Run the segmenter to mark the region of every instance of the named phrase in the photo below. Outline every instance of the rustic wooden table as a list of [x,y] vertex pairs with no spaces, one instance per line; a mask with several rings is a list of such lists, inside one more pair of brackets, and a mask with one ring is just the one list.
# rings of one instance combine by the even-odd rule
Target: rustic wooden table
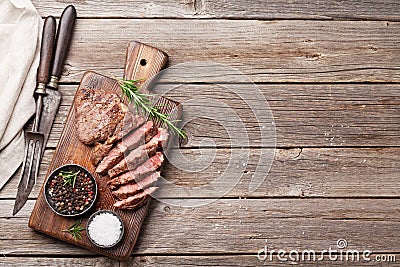
[[[45,154],[39,180],[26,205],[15,217],[11,216],[18,181],[14,178],[0,193],[0,266],[135,266],[165,265],[244,266],[280,264],[277,253],[279,249],[291,251],[315,250],[318,256],[330,247],[337,248],[337,240],[346,239],[349,250],[372,251],[371,260],[362,265],[375,265],[380,260],[391,266],[394,256],[400,262],[400,86],[400,2],[394,1],[298,1],[156,0],[150,2],[135,0],[59,1],[33,0],[41,16],[59,15],[68,3],[74,4],[79,14],[60,89],[63,99]],[[194,60],[210,60],[235,67],[257,84],[271,107],[276,128],[276,153],[270,172],[259,189],[249,193],[249,182],[258,162],[258,155],[274,148],[263,146],[255,129],[256,121],[249,108],[230,100],[231,94],[221,87],[211,85],[199,74],[205,84],[188,85],[187,93],[175,96],[181,100],[191,97],[196,91],[214,100],[225,101],[244,121],[251,141],[250,146],[230,148],[230,141],[224,130],[207,120],[197,119],[185,127],[191,139],[182,151],[187,157],[198,155],[200,142],[205,136],[214,139],[217,146],[215,160],[205,171],[192,173],[168,165],[164,176],[182,186],[194,186],[206,183],[224,169],[230,154],[249,148],[251,155],[240,181],[228,194],[209,205],[196,208],[179,208],[154,200],[131,259],[127,262],[118,262],[37,233],[28,228],[28,219],[59,138],[79,80],[86,70],[122,76],[126,45],[131,40],[141,41],[166,51],[170,57],[170,66]],[[266,245],[275,251],[272,261],[259,261],[256,253]],[[324,264],[344,264],[339,260],[331,261],[326,254]],[[169,198],[181,198],[172,192]]]

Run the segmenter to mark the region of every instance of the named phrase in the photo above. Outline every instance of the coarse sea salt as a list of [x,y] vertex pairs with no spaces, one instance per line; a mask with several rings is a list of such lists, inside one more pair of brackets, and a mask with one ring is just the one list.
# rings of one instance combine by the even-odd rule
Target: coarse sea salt
[[122,233],[122,226],[121,222],[118,217],[111,213],[100,213],[95,215],[90,223],[88,227],[88,233],[90,237],[96,244],[100,246],[109,247],[115,245],[119,239]]

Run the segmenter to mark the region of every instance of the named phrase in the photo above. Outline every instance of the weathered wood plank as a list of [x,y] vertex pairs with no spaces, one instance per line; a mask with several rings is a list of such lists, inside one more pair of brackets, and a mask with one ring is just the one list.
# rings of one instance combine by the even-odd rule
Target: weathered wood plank
[[[125,57],[126,46],[129,41],[136,40],[159,48],[169,55],[171,65],[195,61],[213,61],[236,68],[255,82],[400,82],[400,44],[399,31],[400,23],[377,21],[299,21],[211,20],[179,20],[167,19],[163,20],[139,19],[130,20],[122,19],[77,19],[75,32],[62,79],[63,82],[78,82],[86,70],[100,71],[105,74],[110,73],[117,76],[122,76]],[[209,81],[211,76],[225,81],[234,79],[237,75],[235,72],[223,70],[210,73],[209,68],[187,73],[201,81]],[[168,77],[173,80],[174,76]]]
[[[231,267],[235,266],[242,267],[267,266],[279,266],[292,264],[298,266],[315,266],[319,264],[327,266],[344,266],[342,265],[351,266],[375,266],[379,263],[379,266],[392,266],[397,262],[400,257],[400,254],[386,254],[382,255],[374,254],[370,257],[371,261],[367,260],[363,262],[362,253],[360,256],[360,262],[352,261],[351,255],[349,256],[349,260],[331,260],[328,255],[323,257],[319,256],[315,258],[319,261],[308,260],[307,255],[304,256],[305,260],[297,261],[291,261],[287,254],[282,261],[275,254],[270,261],[270,259],[263,261],[258,259],[256,253],[253,255],[242,255],[194,256],[144,256],[134,257],[126,262],[121,262],[121,267],[140,266],[140,267],[149,266],[171,266],[169,267],[182,266],[190,267],[197,266],[208,266]],[[294,254],[292,258],[296,257]]]
[[32,266],[32,267],[36,266],[40,267],[41,266],[46,267],[50,266],[55,267],[74,266],[91,267],[95,266],[102,267],[110,267],[119,266],[119,262],[115,260],[108,258],[103,257],[83,258],[66,258],[44,257],[46,258],[38,257],[0,257],[0,265],[9,267]]
[[[370,250],[376,253],[382,252],[397,253],[400,246],[399,209],[400,199],[220,199],[208,205],[192,209],[169,206],[156,201],[152,201],[151,210],[142,229],[134,254],[159,254],[174,253],[178,254],[225,253],[257,253],[266,243],[270,249],[298,250],[309,249],[320,251],[334,247],[338,239],[343,238],[347,240],[349,249]],[[11,217],[13,200],[0,200],[1,215],[0,222],[0,254],[11,255],[70,254],[91,255],[84,250],[55,240],[35,232],[27,227],[28,217],[34,201],[28,201],[27,206],[15,217]]]
[[[166,164],[163,175],[167,180],[187,189],[204,185],[214,182],[216,188],[220,188],[225,192],[233,180],[239,182],[224,196],[233,197],[354,197],[399,197],[400,187],[400,168],[398,163],[400,159],[400,148],[304,148],[302,149],[278,149],[268,174],[268,162],[264,160],[260,161],[260,154],[264,155],[274,152],[270,149],[237,149],[230,151],[230,149],[217,149],[216,151],[208,149],[185,149],[180,151],[189,162],[185,165],[180,165],[175,156],[176,151],[171,151],[170,163]],[[160,192],[162,197],[221,197],[220,191],[211,192],[205,191],[187,193],[173,186],[159,185],[163,188]],[[36,198],[45,177],[53,152],[48,150],[45,154],[37,183],[30,196]],[[13,179],[0,191],[0,198],[15,198],[18,179]],[[265,177],[260,187],[254,192],[248,188],[255,172],[256,167],[260,167],[261,179]],[[202,154],[211,158],[210,163],[204,166],[194,161]],[[220,178],[228,167],[230,157],[235,158],[231,163],[232,169],[225,178]],[[209,158],[205,158],[202,162],[208,162]],[[251,153],[247,161],[247,152]],[[201,171],[190,171],[188,167],[192,169]]]
[[[88,266],[110,267],[114,266],[127,267],[136,266],[140,267],[155,266],[172,267],[181,266],[185,267],[202,266],[210,266],[231,267],[235,266],[242,267],[264,266],[268,264],[268,266],[282,266],[283,262],[275,254],[271,260],[261,261],[254,255],[233,255],[181,256],[167,256],[134,256],[127,261],[119,263],[111,259],[95,257],[93,258],[63,258],[19,257],[9,256],[0,258],[0,264],[9,267],[17,267],[24,266],[28,267],[45,266]],[[371,261],[363,261],[360,254],[362,266],[376,266],[379,262],[379,266],[393,266],[395,260],[400,258],[400,254],[392,253],[394,254],[372,254]],[[348,260],[331,260],[328,256],[324,256],[322,260],[320,256],[316,257],[320,263],[329,264],[331,266],[343,266],[344,262],[348,266],[357,266],[361,263],[351,260],[351,255]],[[307,255],[303,261],[296,262],[296,266],[316,266],[316,261],[308,260]],[[384,262],[381,258],[386,255],[386,259]]]
[[[322,2],[309,0],[295,1],[274,0],[267,3],[261,0],[249,2],[242,0],[238,1],[220,0],[206,0],[164,1],[158,0],[145,3],[142,1],[135,0],[131,1],[123,0],[116,2],[111,0],[89,1],[75,1],[68,1],[68,4],[74,4],[78,11],[79,17],[86,17],[97,18],[101,17],[146,18],[240,18],[263,19],[368,19],[391,20],[399,20],[400,18],[398,11],[400,7],[399,3],[396,1],[383,0],[379,1],[344,1],[340,2],[332,0]],[[33,2],[42,16],[46,16],[51,15],[55,16],[60,14],[67,4],[63,1],[57,2],[46,0],[34,0]]]
[[[276,146],[281,147],[336,146],[398,146],[400,142],[400,86],[388,84],[363,85],[359,84],[318,85],[308,84],[270,85],[258,84],[259,92],[240,90],[240,96],[237,87],[243,88],[249,85],[227,84],[222,86],[212,85],[199,85],[190,84],[176,87],[166,95],[171,98],[182,103],[193,100],[210,99],[203,104],[203,110],[210,110],[209,116],[217,118],[215,114],[226,114],[222,121],[226,125],[220,125],[215,121],[199,117],[199,105],[184,104],[185,120],[190,122],[184,127],[190,138],[186,147],[199,147],[205,137],[213,140],[217,146],[229,147],[233,145],[232,140],[237,136],[248,135],[251,146],[265,146],[271,144],[271,140],[263,143],[260,137],[260,131],[262,127],[275,127],[276,133]],[[73,85],[65,85],[60,87],[63,97],[62,103],[54,124],[48,144],[48,148],[55,148],[60,137],[68,111],[72,103],[77,86]],[[243,141],[234,140],[237,146],[250,146]],[[228,125],[232,129],[229,134],[225,131]],[[248,106],[244,100],[252,101],[252,105]],[[254,112],[258,112],[262,116],[255,117]],[[265,101],[269,103],[271,115]],[[219,103],[225,103],[229,108],[223,106]],[[240,126],[243,121],[245,129]],[[235,118],[236,114],[242,121]],[[238,127],[231,127],[232,123]],[[265,100],[260,99],[264,96]]]

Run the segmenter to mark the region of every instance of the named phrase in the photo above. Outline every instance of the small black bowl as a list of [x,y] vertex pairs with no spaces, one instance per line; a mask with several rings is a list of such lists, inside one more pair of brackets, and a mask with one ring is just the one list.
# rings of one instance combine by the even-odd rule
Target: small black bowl
[[[49,176],[45,184],[44,193],[46,201],[53,211],[57,214],[61,216],[68,217],[74,217],[82,215],[92,208],[96,200],[97,196],[97,183],[95,179],[91,173],[85,168],[79,165],[75,164],[68,164],[60,167],[54,170]],[[64,184],[62,178],[57,179],[58,174],[63,171],[67,171],[74,172],[80,171],[79,176],[82,172],[84,177],[88,181],[92,181],[93,187],[91,196],[93,196],[89,203],[85,206],[83,210],[76,210],[74,206],[71,206],[72,210],[68,211],[58,210],[56,205],[57,203],[52,198],[52,193],[54,190],[54,185],[53,180],[56,180],[56,184]],[[79,190],[85,191],[82,188],[74,188],[68,184],[63,186],[68,190],[75,190],[75,193],[70,193],[74,195]],[[67,206],[67,201],[59,200],[65,204]],[[89,197],[89,192],[87,194]]]
[[[119,243],[122,239],[124,234],[125,229],[124,224],[122,220],[118,214],[112,211],[108,210],[99,210],[91,215],[88,220],[86,226],[86,231],[88,239],[96,246],[102,248],[109,248],[113,247]],[[96,241],[92,239],[91,235],[90,226],[95,216],[102,214],[108,214],[106,213],[111,214],[117,218],[121,224],[121,229],[119,237],[117,238],[115,242],[109,245],[103,245],[96,243]]]

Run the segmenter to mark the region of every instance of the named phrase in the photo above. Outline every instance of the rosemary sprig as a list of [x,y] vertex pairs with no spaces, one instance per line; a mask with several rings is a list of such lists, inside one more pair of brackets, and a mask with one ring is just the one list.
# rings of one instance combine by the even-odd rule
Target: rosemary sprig
[[130,102],[133,101],[137,110],[141,109],[148,114],[150,118],[154,118],[159,120],[167,125],[171,129],[174,134],[178,134],[181,138],[185,139],[186,135],[185,131],[181,129],[174,125],[174,122],[177,122],[179,120],[170,120],[168,115],[161,112],[159,107],[152,105],[149,98],[153,95],[146,94],[139,92],[139,88],[137,84],[144,79],[140,80],[117,80],[120,86],[122,91],[127,97]]
[[80,170],[76,172],[68,171],[60,171],[59,175],[64,178],[64,185],[68,184],[72,185],[73,189],[75,187],[75,183],[77,178],[77,176],[80,172]]
[[81,239],[82,239],[82,236],[80,232],[86,230],[86,229],[81,226],[81,224],[82,220],[79,220],[77,221],[67,229],[62,230],[62,232],[67,232],[71,234],[73,236],[74,240]]

